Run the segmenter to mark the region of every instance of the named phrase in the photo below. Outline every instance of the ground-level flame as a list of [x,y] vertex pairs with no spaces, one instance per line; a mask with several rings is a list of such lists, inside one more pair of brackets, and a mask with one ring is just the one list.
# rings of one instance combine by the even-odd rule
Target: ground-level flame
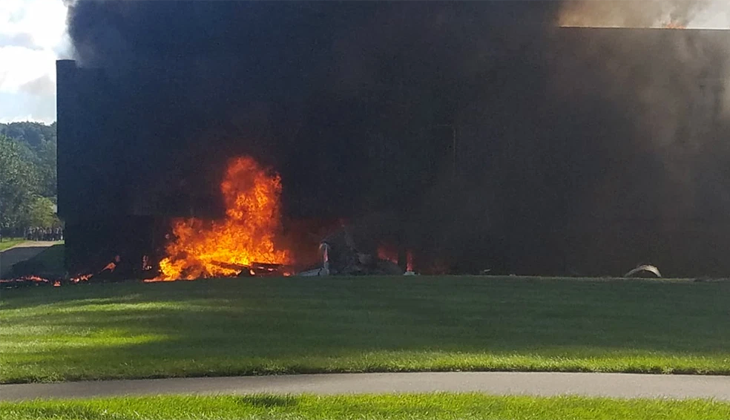
[[662,28],[667,29],[686,29],[686,25],[684,25],[678,22],[672,21],[662,24]]
[[397,248],[387,245],[380,245],[377,250],[377,254],[379,259],[389,261],[395,264],[398,264],[398,252]]
[[[399,264],[399,259],[398,252],[397,248],[389,245],[382,245],[377,248],[377,254],[379,259],[389,261],[395,264]],[[409,249],[406,252],[406,271],[410,272],[414,271],[414,262],[413,251]]]
[[234,276],[249,269],[241,270],[236,267],[249,266],[255,263],[278,264],[290,263],[290,253],[286,250],[278,249],[275,244],[275,238],[280,226],[280,209],[281,181],[278,175],[270,173],[250,157],[232,159],[227,169],[225,177],[220,186],[226,208],[226,219],[218,221],[206,221],[194,218],[178,219],[173,222],[172,231],[174,237],[166,247],[166,257],[160,261],[161,280],[194,279],[200,278]]

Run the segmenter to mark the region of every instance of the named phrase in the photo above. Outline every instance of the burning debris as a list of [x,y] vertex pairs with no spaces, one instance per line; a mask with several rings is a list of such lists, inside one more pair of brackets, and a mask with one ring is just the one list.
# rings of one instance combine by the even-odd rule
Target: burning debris
[[38,285],[46,283],[50,283],[50,280],[37,276],[24,276],[19,278],[11,279],[6,279],[0,280],[0,285],[3,285],[5,287],[16,287],[22,285]]
[[[357,246],[349,227],[342,222],[341,228],[326,237],[321,241],[319,249],[321,257],[321,267],[301,272],[301,276],[353,275],[401,275],[405,272],[398,264],[397,252],[393,253],[391,248],[381,246],[375,252],[371,252],[366,249],[362,249]],[[412,273],[412,256],[409,251],[409,266],[408,271]]]
[[405,275],[411,275],[415,274],[414,270],[413,251],[411,250],[407,250],[404,256],[399,255],[398,248],[390,245],[385,245],[378,247],[377,252],[378,258],[381,260],[388,261],[392,263],[397,265],[402,266],[402,261],[399,261],[400,259],[405,258]]
[[[0,280],[0,284],[4,285],[4,287],[18,287],[34,285],[49,285],[56,287],[94,282],[121,281],[133,279],[139,279],[139,272],[147,275],[141,279],[152,277],[154,272],[149,262],[149,257],[144,257],[141,271],[131,269],[118,254],[113,259],[100,270],[71,276],[67,274],[63,275],[59,273],[45,272],[40,272],[36,275],[27,274],[19,275],[14,265],[15,277],[7,279]],[[16,265],[22,267],[19,269],[27,269],[22,262]]]
[[52,279],[38,276],[24,276],[16,278],[0,280],[0,287],[9,288],[14,288],[32,286],[48,286],[59,287],[63,284],[77,284],[83,281],[88,281],[89,277],[84,277],[67,279],[51,278]]
[[[293,274],[293,258],[290,251],[277,246],[276,240],[280,230],[280,197],[282,188],[279,176],[265,170],[250,156],[231,160],[220,187],[226,207],[226,219],[219,221],[208,221],[192,218],[173,221],[171,240],[166,247],[166,255],[160,262],[160,276],[144,281],[149,282],[183,280],[217,277],[286,276]],[[374,252],[362,251],[356,244],[347,226],[343,223],[340,228],[321,241],[320,248],[322,266],[316,269],[305,271],[301,275],[323,275],[404,274],[396,259],[374,257]],[[413,256],[410,250],[407,254],[407,271],[413,273]],[[112,262],[103,271],[113,272],[116,265]]]
[[275,243],[280,227],[280,207],[281,181],[278,175],[270,173],[249,156],[231,160],[220,188],[226,208],[226,219],[221,221],[206,221],[194,218],[174,220],[172,230],[172,239],[166,247],[167,256],[160,261],[161,274],[156,280],[167,281],[183,279],[188,280],[213,277],[234,277],[244,273],[274,272],[283,265],[291,263],[290,252],[277,247]]

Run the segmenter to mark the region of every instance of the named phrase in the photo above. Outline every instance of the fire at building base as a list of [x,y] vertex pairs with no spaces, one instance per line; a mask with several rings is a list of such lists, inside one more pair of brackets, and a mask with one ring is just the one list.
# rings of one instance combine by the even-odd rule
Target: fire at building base
[[[725,70],[730,34],[720,31],[642,29],[530,28],[482,34],[490,43],[480,45],[452,30],[448,12],[437,22],[426,16],[430,38],[407,51],[391,51],[388,42],[362,46],[366,59],[342,53],[355,40],[347,38],[318,54],[325,67],[280,68],[255,74],[220,63],[220,55],[198,51],[190,60],[166,59],[58,61],[58,213],[66,222],[66,269],[70,279],[83,277],[95,281],[134,278],[152,282],[226,276],[455,274],[621,276],[634,267],[653,264],[669,277],[722,276],[730,274],[730,211],[725,175],[730,157],[726,143]],[[275,63],[287,51],[251,49],[261,56],[261,65]],[[422,55],[434,39],[454,47]],[[330,72],[357,67],[366,75],[350,70],[343,76]],[[417,53],[420,72],[411,67]],[[244,61],[249,70],[258,62]]]

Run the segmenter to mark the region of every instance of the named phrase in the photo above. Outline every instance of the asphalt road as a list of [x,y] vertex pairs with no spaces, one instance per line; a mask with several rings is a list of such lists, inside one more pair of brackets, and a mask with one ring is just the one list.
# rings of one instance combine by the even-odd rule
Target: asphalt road
[[12,266],[13,265],[21,261],[25,261],[34,257],[49,247],[58,243],[45,241],[41,242],[31,241],[27,241],[13,247],[0,252],[0,275],[4,274],[9,271]]
[[348,394],[459,392],[477,392],[498,395],[524,395],[541,396],[574,395],[623,398],[670,398],[674,399],[703,398],[730,401],[730,377],[712,376],[583,373],[547,373],[453,372],[449,373],[386,373],[293,375],[246,377],[192,378],[75,382],[47,384],[32,384],[0,385],[0,401],[13,401],[43,398],[80,398],[133,395],[190,394],[316,394],[325,395]]

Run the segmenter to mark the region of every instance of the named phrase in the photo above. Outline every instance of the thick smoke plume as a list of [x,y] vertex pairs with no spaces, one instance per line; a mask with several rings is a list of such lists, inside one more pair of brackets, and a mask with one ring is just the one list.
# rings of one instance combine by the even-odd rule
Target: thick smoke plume
[[724,77],[726,51],[720,34],[707,41],[691,34],[672,38],[655,33],[598,33],[588,36],[559,25],[659,27],[665,20],[685,25],[702,6],[703,1],[621,2],[334,2],[86,1],[70,6],[69,29],[80,65],[104,68],[111,83],[121,87],[115,101],[120,126],[141,127],[117,149],[134,157],[114,170],[136,191],[147,191],[145,200],[160,200],[177,188],[181,193],[214,192],[226,158],[245,153],[281,172],[285,215],[291,221],[304,219],[347,220],[368,233],[362,241],[389,238],[416,250],[418,258],[466,272],[488,267],[527,273],[564,272],[570,268],[565,256],[571,229],[595,229],[595,220],[640,217],[646,220],[697,216],[696,208],[727,210],[728,192],[722,181],[730,152],[718,136],[723,127],[705,113],[724,113],[724,104],[707,103],[708,91],[697,88],[703,81]]

